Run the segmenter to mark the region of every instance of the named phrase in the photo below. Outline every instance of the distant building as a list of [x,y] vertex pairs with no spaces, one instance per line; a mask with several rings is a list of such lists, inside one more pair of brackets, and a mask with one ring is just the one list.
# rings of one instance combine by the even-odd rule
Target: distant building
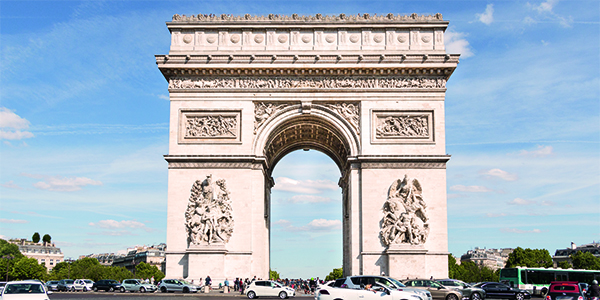
[[478,265],[487,267],[493,270],[500,269],[504,267],[508,258],[509,254],[513,252],[514,249],[510,248],[492,249],[481,249],[475,246],[475,249],[467,251],[467,253],[462,255],[460,261],[463,262],[469,261],[473,262]]
[[554,256],[552,258],[554,267],[557,267],[559,262],[566,261],[572,264],[572,260],[570,256],[580,251],[584,253],[591,253],[596,257],[600,258],[600,242],[595,242],[595,241],[589,244],[582,245],[578,247],[575,243],[571,242],[571,247],[563,249],[557,249]]
[[24,239],[13,239],[8,242],[15,244],[19,247],[19,251],[25,256],[29,258],[33,258],[37,260],[39,264],[44,264],[49,272],[51,271],[56,264],[64,260],[64,255],[59,248],[56,247],[54,243],[35,243],[31,241]]
[[87,257],[92,258],[96,258],[100,264],[106,266],[110,266],[112,265],[115,258],[123,257],[124,255],[120,254],[108,253],[103,253],[99,254],[95,254],[85,255],[79,256],[79,259],[85,258]]
[[146,246],[139,246],[129,249],[126,255],[118,257],[114,257],[112,264],[114,266],[119,266],[124,267],[132,272],[135,272],[135,268],[139,263],[144,262],[149,264],[155,266],[164,273],[165,271],[165,256],[166,244],[162,243],[158,245]]

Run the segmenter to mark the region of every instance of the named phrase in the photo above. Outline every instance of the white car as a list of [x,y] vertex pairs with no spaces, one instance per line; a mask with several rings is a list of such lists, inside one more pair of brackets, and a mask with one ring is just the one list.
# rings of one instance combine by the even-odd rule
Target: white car
[[424,300],[421,295],[412,291],[402,291],[388,287],[380,283],[376,283],[376,286],[368,286],[362,289],[347,288],[328,286],[323,286],[317,291],[316,300],[335,300],[339,299],[350,300]]
[[5,300],[49,300],[49,294],[52,294],[52,292],[46,290],[45,286],[39,282],[35,281],[15,281],[7,283],[1,294],[0,299]]
[[77,290],[81,290],[84,291],[84,292],[93,290],[93,286],[94,282],[92,280],[86,279],[78,279],[74,281],[73,288]]
[[248,285],[245,292],[246,296],[250,299],[254,299],[263,296],[273,296],[278,297],[282,299],[295,296],[295,290],[289,287],[285,286],[273,281],[255,280]]

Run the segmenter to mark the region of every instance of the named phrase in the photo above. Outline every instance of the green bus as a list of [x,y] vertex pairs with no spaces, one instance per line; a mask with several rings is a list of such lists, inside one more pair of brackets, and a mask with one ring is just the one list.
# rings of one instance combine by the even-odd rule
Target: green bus
[[545,268],[514,267],[516,268],[505,268],[500,270],[499,280],[513,287],[529,291],[533,295],[538,295],[543,296],[546,292],[549,286],[552,281],[571,281],[584,282],[590,284],[594,279],[600,281],[600,270],[563,269]]

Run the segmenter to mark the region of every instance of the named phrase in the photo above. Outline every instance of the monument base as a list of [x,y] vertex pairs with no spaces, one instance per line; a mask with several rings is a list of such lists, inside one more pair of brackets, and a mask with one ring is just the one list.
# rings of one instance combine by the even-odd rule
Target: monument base
[[434,252],[424,249],[423,245],[391,245],[385,252],[388,258],[388,270],[390,270],[389,276],[401,280],[415,278],[448,278],[448,253]]

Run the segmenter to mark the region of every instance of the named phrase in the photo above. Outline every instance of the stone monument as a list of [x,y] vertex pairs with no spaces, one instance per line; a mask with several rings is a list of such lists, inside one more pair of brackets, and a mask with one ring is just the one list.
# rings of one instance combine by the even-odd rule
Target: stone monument
[[169,55],[156,55],[156,64],[168,83],[170,98],[170,125],[169,154],[165,156],[169,167],[166,272],[167,277],[198,279],[209,275],[217,282],[225,278],[246,277],[269,278],[270,195],[274,182],[270,174],[278,161],[287,154],[298,149],[315,149],[330,156],[341,171],[343,230],[343,264],[345,275],[384,273],[397,278],[416,277],[447,277],[447,243],[446,166],[444,106],[446,83],[458,64],[458,55],[445,53],[444,34],[448,24],[440,15],[375,15],[301,16],[297,15],[240,16],[176,15],[166,24],[172,36]]

